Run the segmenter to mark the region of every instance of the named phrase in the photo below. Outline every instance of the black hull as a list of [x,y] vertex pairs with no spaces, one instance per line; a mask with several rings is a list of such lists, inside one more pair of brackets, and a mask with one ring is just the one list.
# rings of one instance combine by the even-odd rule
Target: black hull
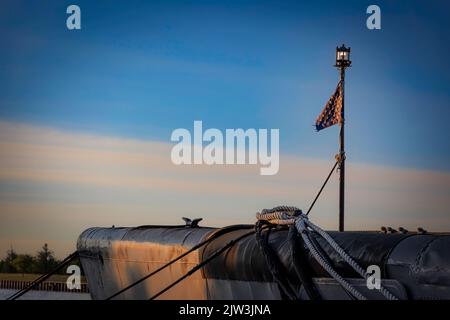
[[[78,241],[78,249],[91,294],[93,299],[105,299],[137,280],[145,276],[217,232],[222,232],[219,236],[200,249],[193,252],[157,274],[119,295],[114,299],[147,299],[180,277],[229,242],[252,230],[252,226],[239,226],[227,229],[149,226],[134,228],[90,228],[81,234]],[[364,268],[374,264],[380,267],[382,283],[400,299],[450,299],[450,236],[433,234],[387,234],[375,232],[329,232],[337,243]],[[254,234],[245,237],[193,274],[160,296],[159,299],[283,299]],[[287,229],[277,229],[270,232],[269,243],[280,259],[287,280],[301,298],[308,298],[295,272]],[[305,263],[310,271],[310,275],[322,299],[350,299],[349,295],[328,275],[309,253],[306,248],[300,248],[306,258]],[[369,298],[384,299],[376,289],[370,291],[363,280],[321,239],[316,241],[329,258],[335,269]]]

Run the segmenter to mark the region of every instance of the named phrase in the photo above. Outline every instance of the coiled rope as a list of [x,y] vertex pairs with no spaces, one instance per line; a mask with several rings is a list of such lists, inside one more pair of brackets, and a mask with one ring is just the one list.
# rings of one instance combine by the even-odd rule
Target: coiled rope
[[256,213],[256,217],[258,221],[266,221],[272,224],[277,225],[289,225],[294,224],[298,216],[302,214],[301,210],[295,207],[289,206],[278,206],[272,209],[263,209],[260,213]]

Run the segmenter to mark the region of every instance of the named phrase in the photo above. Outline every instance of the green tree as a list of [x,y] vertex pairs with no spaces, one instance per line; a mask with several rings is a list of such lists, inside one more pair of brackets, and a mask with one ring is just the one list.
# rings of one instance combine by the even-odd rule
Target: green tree
[[45,243],[41,250],[37,253],[35,265],[36,265],[36,269],[35,271],[39,273],[47,273],[53,269],[54,268],[55,268],[58,263],[54,255],[53,251],[50,250],[47,243]]
[[34,265],[34,259],[31,255],[27,254],[19,254],[12,262],[12,264],[17,273],[33,273]]
[[2,266],[1,272],[8,273],[12,273],[16,272],[16,270],[14,266],[13,261],[17,258],[17,254],[13,248],[11,247],[7,252],[6,258],[4,260]]

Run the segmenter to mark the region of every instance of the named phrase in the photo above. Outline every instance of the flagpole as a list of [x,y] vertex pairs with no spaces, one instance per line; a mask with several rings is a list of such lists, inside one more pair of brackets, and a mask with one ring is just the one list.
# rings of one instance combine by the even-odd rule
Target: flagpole
[[340,124],[340,131],[339,138],[340,142],[339,159],[340,162],[339,167],[340,176],[339,181],[339,230],[340,232],[344,231],[344,219],[345,197],[345,142],[344,138],[345,128],[345,120],[344,105],[345,95],[344,97],[345,89],[345,66],[340,66],[340,75],[341,87],[342,93],[341,91],[342,99],[342,120]]
[[339,68],[340,72],[340,78],[341,86],[340,84],[341,96],[341,115],[339,123],[340,123],[339,144],[339,153],[337,156],[339,163],[339,174],[340,172],[339,181],[339,230],[340,232],[344,231],[345,195],[345,162],[346,158],[345,149],[345,141],[344,137],[345,129],[344,97],[345,89],[345,69],[351,66],[350,55],[350,48],[346,48],[344,44],[340,47],[336,47],[336,64],[335,66]]
[[345,190],[345,146],[344,133],[345,127],[344,104],[345,78],[345,69],[351,66],[350,55],[350,48],[346,48],[344,44],[340,47],[336,47],[336,63],[334,66],[338,68],[340,72],[340,80],[336,89],[319,116],[316,121],[316,130],[318,131],[336,124],[339,123],[340,128],[339,137],[339,152],[336,156],[336,158],[340,175],[339,180],[339,230],[340,232],[344,231],[344,222]]

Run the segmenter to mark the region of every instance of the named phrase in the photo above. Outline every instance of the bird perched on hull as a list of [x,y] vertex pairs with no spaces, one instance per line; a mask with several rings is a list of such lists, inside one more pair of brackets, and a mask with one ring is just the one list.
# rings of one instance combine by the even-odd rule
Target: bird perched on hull
[[203,220],[203,218],[197,218],[191,219],[186,217],[182,217],[182,218],[185,222],[187,227],[195,228],[198,227],[199,222]]
[[397,233],[398,231],[390,227],[387,228],[388,233],[392,233],[390,234],[394,233]]

